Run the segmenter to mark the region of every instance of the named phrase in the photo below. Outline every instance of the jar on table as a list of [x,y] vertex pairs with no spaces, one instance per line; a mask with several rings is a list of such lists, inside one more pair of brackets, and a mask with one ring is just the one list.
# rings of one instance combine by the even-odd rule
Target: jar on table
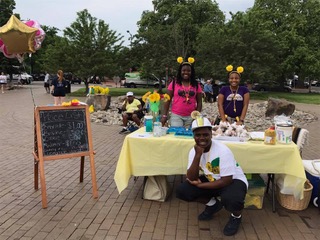
[[270,145],[275,145],[276,143],[276,134],[275,127],[273,126],[271,127],[266,130],[265,129],[264,138],[264,143]]

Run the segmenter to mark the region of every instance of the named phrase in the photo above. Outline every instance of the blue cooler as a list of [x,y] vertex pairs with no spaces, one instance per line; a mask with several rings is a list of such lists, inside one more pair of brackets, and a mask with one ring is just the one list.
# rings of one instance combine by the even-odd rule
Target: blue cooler
[[320,207],[319,205],[320,201],[320,159],[318,160],[303,160],[302,159],[305,170],[307,178],[311,183],[313,186],[312,194],[311,199],[312,203],[317,207]]

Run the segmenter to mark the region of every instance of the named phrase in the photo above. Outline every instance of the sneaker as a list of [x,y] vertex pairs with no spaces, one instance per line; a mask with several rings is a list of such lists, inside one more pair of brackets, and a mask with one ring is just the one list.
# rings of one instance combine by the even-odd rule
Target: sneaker
[[204,221],[211,220],[213,218],[213,214],[214,214],[222,209],[223,206],[222,206],[221,202],[217,200],[215,204],[212,206],[206,206],[204,211],[198,216],[198,220]]
[[118,133],[121,134],[127,132],[129,130],[125,127]]
[[236,218],[231,215],[228,222],[225,227],[223,233],[227,236],[231,236],[237,233],[239,226],[240,226],[242,217],[238,218]]

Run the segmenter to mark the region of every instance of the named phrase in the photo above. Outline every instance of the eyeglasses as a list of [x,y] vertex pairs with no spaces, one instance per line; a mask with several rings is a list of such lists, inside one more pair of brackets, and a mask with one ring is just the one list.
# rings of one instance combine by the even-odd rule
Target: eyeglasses
[[187,93],[183,90],[178,90],[178,95],[185,98],[186,99],[182,102],[189,104],[191,104],[190,98],[188,97],[192,97],[195,96],[195,92],[191,90],[186,94]]

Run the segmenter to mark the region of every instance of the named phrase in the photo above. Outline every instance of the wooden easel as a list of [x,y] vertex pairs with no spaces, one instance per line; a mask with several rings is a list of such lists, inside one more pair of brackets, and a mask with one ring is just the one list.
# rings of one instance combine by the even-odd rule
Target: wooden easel
[[[40,168],[40,179],[42,199],[42,208],[47,208],[47,204],[46,185],[45,178],[44,161],[63,159],[78,157],[80,157],[80,182],[83,182],[85,156],[89,156],[93,194],[93,198],[98,198],[98,194],[96,180],[96,176],[94,160],[94,155],[90,123],[90,114],[87,106],[75,106],[69,107],[53,106],[46,106],[42,107],[36,107],[34,113],[34,150],[33,154],[34,158],[34,188],[38,191],[39,173],[39,166]],[[83,113],[83,118],[81,123],[77,122],[79,129],[83,126],[87,133],[80,136],[85,140],[82,148],[77,149],[77,145],[72,151],[64,146],[60,146],[65,149],[57,148],[57,152],[54,153],[55,147],[48,148],[46,142],[45,129],[41,129],[45,126],[44,121],[39,114],[56,114],[56,118],[52,118],[52,120],[49,124],[55,125],[59,127],[59,125],[71,126],[75,125],[72,119],[72,115],[67,112]],[[61,142],[65,141],[69,141],[67,131],[64,131],[64,137]],[[70,115],[66,121],[60,119],[65,115]],[[59,129],[60,133],[63,130]],[[57,122],[54,121],[58,118]],[[54,124],[60,122],[60,124]]]

